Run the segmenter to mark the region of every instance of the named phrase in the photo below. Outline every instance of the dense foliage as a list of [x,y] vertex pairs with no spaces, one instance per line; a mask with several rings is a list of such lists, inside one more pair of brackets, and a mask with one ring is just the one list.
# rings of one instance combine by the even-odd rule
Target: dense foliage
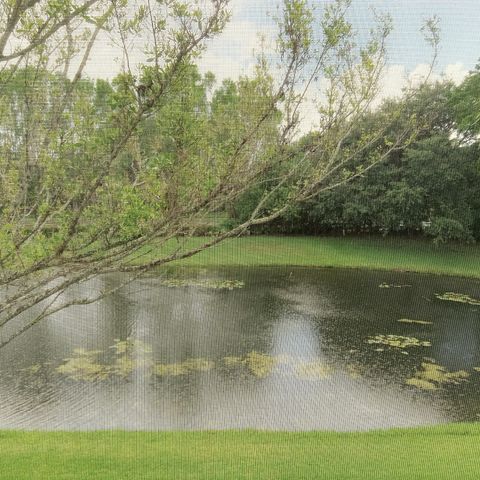
[[[389,127],[395,129],[402,128],[405,119],[413,114],[422,124],[422,130],[411,144],[390,154],[386,160],[369,171],[334,189],[329,189],[303,203],[292,206],[286,214],[271,224],[257,228],[257,232],[306,234],[339,233],[425,234],[433,238],[435,242],[460,241],[468,242],[480,238],[480,146],[476,134],[480,129],[478,122],[478,112],[480,72],[477,68],[458,88],[447,82],[423,87],[406,101],[406,105],[397,123]],[[352,133],[349,142],[354,143],[368,130],[375,130],[381,122],[385,111],[393,108],[396,102],[388,101],[377,111],[368,114]],[[235,207],[231,221],[247,217],[261,192],[261,188],[257,186],[245,194]],[[377,145],[373,144],[363,153],[366,157]],[[349,169],[356,169],[357,163],[351,162]]]

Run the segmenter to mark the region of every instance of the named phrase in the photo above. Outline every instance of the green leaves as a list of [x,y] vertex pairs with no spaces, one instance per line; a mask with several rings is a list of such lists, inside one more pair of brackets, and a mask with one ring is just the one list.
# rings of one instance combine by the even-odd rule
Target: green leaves
[[350,37],[352,33],[352,25],[345,18],[345,13],[351,5],[351,0],[336,0],[333,2],[326,5],[322,21],[322,30],[328,47],[336,47]]
[[467,77],[462,84],[451,92],[449,99],[449,104],[453,111],[455,117],[456,125],[460,132],[475,139],[475,135],[480,131],[480,63]]

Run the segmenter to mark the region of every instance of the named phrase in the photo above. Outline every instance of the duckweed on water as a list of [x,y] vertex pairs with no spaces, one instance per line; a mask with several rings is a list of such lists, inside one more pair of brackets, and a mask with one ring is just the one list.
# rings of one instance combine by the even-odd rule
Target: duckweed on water
[[480,299],[475,299],[467,295],[451,292],[447,292],[442,294],[435,294],[435,297],[440,300],[449,301],[466,304],[473,305],[480,305]]
[[73,380],[80,381],[92,381],[103,380],[113,376],[126,377],[130,375],[134,370],[143,366],[151,367],[151,360],[145,358],[145,354],[151,353],[151,347],[143,342],[129,337],[125,340],[115,339],[115,344],[108,348],[114,351],[115,358],[112,364],[103,364],[98,362],[98,356],[103,353],[101,350],[86,350],[82,348],[77,348],[73,350],[74,356],[65,359],[64,363],[56,368],[57,372]]
[[[109,349],[110,355],[114,354],[111,363],[99,363],[98,356],[104,352],[96,350],[75,349],[72,357],[65,359],[64,363],[56,368],[56,371],[70,379],[78,381],[98,381],[117,376],[125,379],[135,370],[144,367],[147,375],[152,374],[161,377],[174,377],[187,375],[199,372],[208,372],[216,367],[216,363],[205,358],[192,358],[180,362],[155,364],[149,354],[152,348],[142,342],[129,339],[121,341],[117,339]],[[219,364],[229,368],[242,368],[255,377],[261,379],[268,377],[277,365],[287,365],[287,369],[281,372],[282,375],[294,375],[303,379],[323,379],[327,377],[333,372],[333,368],[320,360],[301,360],[282,354],[274,356],[253,351],[243,356],[225,356]],[[352,378],[359,378],[358,368],[351,365],[347,367],[347,371]],[[41,366],[34,366],[30,369],[36,372]]]
[[287,365],[295,362],[291,356],[287,355],[279,355],[273,356],[253,351],[243,357],[233,356],[228,356],[223,358],[223,362],[226,367],[231,367],[246,366],[250,373],[259,378],[264,378],[272,373],[273,369],[278,365]]
[[98,354],[102,352],[97,350],[89,351],[78,348],[74,350],[75,356],[66,359],[64,364],[57,367],[56,371],[74,380],[91,381],[101,380],[106,379],[109,375],[109,368],[105,365],[96,362]]
[[405,288],[412,287],[412,285],[406,284],[391,284],[383,283],[379,285],[379,288]]
[[457,384],[461,381],[469,377],[469,373],[463,370],[455,372],[449,372],[443,367],[435,363],[430,363],[424,362],[421,364],[422,370],[416,372],[414,377],[407,379],[405,383],[423,390],[435,390],[445,384]]
[[396,320],[401,323],[412,324],[428,325],[432,325],[433,323],[434,322],[418,320],[406,319],[398,319],[400,320]]
[[395,335],[375,335],[377,336],[367,338],[367,343],[372,344],[381,344],[386,345],[397,348],[420,347],[427,347],[431,346],[431,342],[427,341],[422,341],[414,337],[410,337]]
[[161,282],[162,285],[173,288],[176,287],[196,287],[214,289],[223,289],[232,290],[238,288],[242,288],[245,286],[244,282],[237,280],[205,280],[183,279],[168,279]]
[[245,359],[245,363],[248,368],[253,375],[259,378],[263,378],[269,375],[277,364],[277,360],[276,357],[252,351],[247,355]]
[[128,336],[126,340],[114,339],[114,345],[108,347],[113,350],[116,355],[120,355],[134,352],[138,355],[148,354],[152,352],[151,346],[138,339],[133,339]]

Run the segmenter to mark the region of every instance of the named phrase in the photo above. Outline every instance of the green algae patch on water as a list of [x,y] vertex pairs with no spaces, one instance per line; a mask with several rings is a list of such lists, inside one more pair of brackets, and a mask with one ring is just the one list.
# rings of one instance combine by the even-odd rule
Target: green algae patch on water
[[285,354],[280,354],[275,356],[276,362],[279,365],[286,365],[294,363],[295,360],[294,359],[291,355]]
[[388,284],[384,282],[379,285],[379,288],[387,289],[390,288],[407,288],[412,287],[412,285],[406,284]]
[[396,348],[423,347],[430,347],[432,342],[428,341],[423,341],[418,339],[414,337],[410,337],[397,335],[377,335],[368,338],[366,343],[373,344],[378,344],[385,345]]
[[57,372],[66,376],[71,379],[79,381],[88,381],[92,382],[98,380],[105,380],[109,375],[109,370],[108,366],[97,362],[97,356],[102,352],[98,350],[89,351],[81,348],[78,348],[73,350],[74,356],[66,359],[64,364],[61,365],[56,368]]
[[159,376],[176,376],[187,375],[194,372],[206,372],[212,370],[215,366],[215,362],[202,358],[192,358],[182,362],[166,364],[159,364],[153,365],[153,373]]
[[460,303],[472,305],[480,305],[480,299],[476,299],[469,296],[465,294],[456,293],[452,292],[447,292],[442,294],[435,294],[435,297],[440,300]]
[[152,351],[151,345],[147,344],[140,340],[127,337],[126,340],[115,339],[115,343],[110,348],[115,353],[115,358],[114,363],[108,366],[109,372],[113,375],[125,378],[127,377],[135,370],[142,367],[148,367],[152,365],[151,359],[149,358]]
[[116,355],[126,354],[134,352],[138,355],[148,354],[152,352],[152,348],[151,345],[147,344],[140,340],[128,337],[124,340],[116,339],[113,341],[115,342],[112,346],[108,347],[113,350]]
[[296,375],[301,378],[306,379],[324,379],[329,377],[333,371],[332,367],[324,362],[320,361],[310,361],[308,362],[301,362],[297,364],[295,371]]
[[415,377],[414,377],[407,379],[405,383],[408,385],[424,390],[437,390],[438,388],[436,384],[430,381]]
[[162,281],[161,284],[168,287],[172,288],[181,287],[192,287],[214,289],[224,289],[231,290],[241,288],[245,286],[244,282],[237,280],[211,280],[181,279],[168,279]]
[[244,366],[253,375],[258,378],[264,378],[271,374],[275,366],[286,361],[286,356],[274,356],[253,351],[242,357],[236,356],[227,356],[223,358],[223,364],[227,367],[235,367]]
[[109,369],[112,374],[122,377],[127,377],[137,368],[136,361],[129,356],[125,355],[120,356],[122,357],[117,358],[115,362]]
[[35,364],[28,367],[24,368],[20,370],[22,372],[30,375],[34,375],[38,373],[42,367],[43,366],[39,364]]
[[424,362],[421,364],[422,370],[417,371],[413,377],[406,380],[406,384],[425,390],[435,390],[444,385],[445,384],[457,384],[469,377],[469,373],[463,370],[453,372],[449,372],[446,368],[435,363],[430,363]]
[[223,362],[225,366],[230,367],[242,365],[244,364],[244,360],[243,357],[235,356],[227,356],[223,358]]
[[111,363],[98,363],[98,355],[105,353],[100,350],[86,350],[82,348],[75,348],[73,351],[73,356],[64,360],[64,363],[56,368],[57,372],[71,379],[78,381],[91,381],[104,380],[110,377],[115,376],[126,378],[136,369],[142,367],[150,367],[152,363],[148,355],[152,352],[151,346],[139,340],[128,337],[126,340],[115,339],[114,344],[108,348],[108,352],[114,356]]
[[433,322],[428,321],[418,320],[409,319],[403,318],[405,319],[400,319],[396,321],[400,323],[412,324],[429,325],[433,325]]
[[272,372],[274,368],[277,364],[277,359],[276,357],[252,351],[245,358],[245,364],[250,372],[257,378],[264,378],[268,376]]

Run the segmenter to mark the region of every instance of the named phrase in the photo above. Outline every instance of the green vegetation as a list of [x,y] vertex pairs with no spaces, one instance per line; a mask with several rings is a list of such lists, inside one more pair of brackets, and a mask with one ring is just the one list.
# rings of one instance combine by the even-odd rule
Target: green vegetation
[[[419,240],[372,237],[337,238],[331,237],[284,237],[250,236],[228,240],[215,247],[173,264],[204,267],[227,266],[304,266],[361,268],[409,271],[480,278],[480,247],[476,245],[436,246],[427,241]],[[183,248],[188,249],[209,240],[205,238],[192,238],[185,241]],[[152,246],[144,250],[145,255],[155,259],[159,254],[159,250]],[[163,248],[169,251],[180,247],[175,241]],[[145,257],[137,260],[144,263]]]
[[236,280],[226,280],[222,281],[208,280],[195,280],[183,279],[171,278],[173,279],[168,279],[161,282],[163,286],[164,285],[172,288],[189,287],[195,287],[211,289],[223,289],[232,290],[236,288],[240,288],[244,287],[244,282]]
[[451,292],[447,292],[443,294],[437,294],[435,295],[438,299],[446,301],[450,301],[459,303],[463,303],[473,305],[480,305],[480,300],[472,298],[470,296],[463,294]]
[[387,479],[392,480],[405,478],[445,480],[460,479],[477,479],[480,466],[478,451],[480,439],[480,426],[458,424],[453,425],[405,430],[376,431],[365,433],[336,433],[320,432],[298,433],[273,433],[250,431],[240,431],[172,433],[110,431],[83,433],[0,432],[0,447],[2,454],[1,479],[6,480],[69,479],[96,480],[167,479],[178,478],[183,480],[250,479],[335,479],[364,480]]
[[462,380],[464,380],[469,377],[469,373],[464,370],[453,372],[448,372],[445,367],[429,362],[424,362],[421,364],[422,370],[417,371],[413,377],[406,380],[406,384],[411,385],[424,390],[436,390],[440,386],[447,383],[452,383],[457,384]]
[[[480,81],[480,66],[457,88],[447,82],[423,86],[409,99],[385,102],[384,106],[372,112],[353,128],[345,146],[346,150],[362,139],[365,132],[376,130],[383,121],[385,110],[398,108],[397,102],[405,102],[405,108],[392,129],[397,132],[415,116],[424,125],[413,142],[390,153],[386,159],[370,171],[332,189],[328,188],[304,202],[291,206],[287,212],[273,222],[254,228],[255,233],[308,234],[323,234],[330,232],[400,234],[424,234],[436,243],[463,242],[467,243],[480,238],[480,181],[478,129],[478,85]],[[243,221],[251,215],[264,191],[264,185],[253,185],[235,204],[231,221]],[[361,167],[361,159],[352,157],[346,168],[352,172]],[[265,208],[270,209],[283,198],[279,192]],[[457,133],[452,140],[452,129]],[[270,180],[266,174],[265,183]]]
[[408,337],[390,334],[388,335],[377,335],[368,339],[366,343],[373,344],[377,344],[386,345],[397,348],[420,347],[427,347],[431,346],[431,342],[427,341],[421,341],[414,337]]
[[406,319],[398,319],[400,320],[396,320],[401,323],[412,324],[428,325],[432,325],[433,323],[434,322],[420,320]]

